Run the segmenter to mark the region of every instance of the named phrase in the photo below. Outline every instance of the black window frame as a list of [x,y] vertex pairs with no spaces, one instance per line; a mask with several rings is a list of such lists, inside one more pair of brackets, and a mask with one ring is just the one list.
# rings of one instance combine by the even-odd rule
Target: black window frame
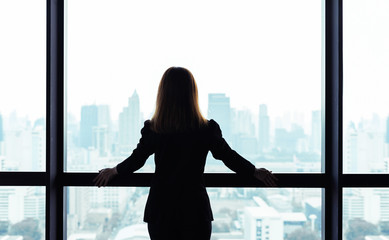
[[[356,187],[360,188],[369,187],[389,187],[389,174],[343,174],[342,144],[343,134],[342,130],[343,98],[343,35],[342,0],[325,0],[325,104],[325,130],[324,173],[308,173],[276,174],[280,188],[292,187],[297,188],[323,188],[322,206],[324,229],[322,233],[322,239],[342,239],[343,232],[342,225],[342,214],[343,188]],[[64,72],[64,0],[46,0],[47,4],[46,75],[46,147],[46,172],[0,172],[0,186],[44,186],[46,190],[46,240],[66,239],[66,217],[65,206],[66,192],[64,188],[70,186],[93,186],[92,179],[97,175],[93,173],[64,173],[65,114]],[[240,177],[234,174],[206,173],[205,180],[207,187],[265,187],[252,179]],[[149,187],[152,173],[135,173],[126,178],[118,177],[109,186]]]

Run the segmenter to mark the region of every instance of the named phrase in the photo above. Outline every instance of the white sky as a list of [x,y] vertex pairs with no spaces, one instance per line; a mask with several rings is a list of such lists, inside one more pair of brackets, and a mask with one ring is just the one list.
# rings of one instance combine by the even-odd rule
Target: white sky
[[[202,112],[207,115],[207,93],[222,92],[230,96],[232,107],[247,108],[257,114],[259,104],[267,103],[270,116],[281,115],[286,112],[303,112],[309,118],[311,111],[321,109],[322,0],[238,0],[170,0],[166,1],[156,0],[69,0],[67,14],[67,72],[68,110],[79,118],[81,105],[94,104],[110,104],[112,116],[115,120],[135,88],[140,96],[141,108],[147,119],[153,110],[158,83],[164,71],[171,66],[183,66],[192,71],[198,83]],[[20,115],[26,114],[34,118],[45,115],[45,0],[0,0],[0,113],[8,114],[15,109]],[[358,118],[362,115],[378,112],[384,117],[388,114],[389,97],[387,93],[389,76],[389,0],[346,0],[344,4],[344,44],[345,118]]]

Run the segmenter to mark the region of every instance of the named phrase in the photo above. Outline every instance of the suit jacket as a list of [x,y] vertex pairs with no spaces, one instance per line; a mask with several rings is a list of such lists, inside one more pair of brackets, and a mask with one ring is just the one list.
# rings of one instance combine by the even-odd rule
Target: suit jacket
[[131,155],[117,166],[117,170],[119,174],[124,174],[131,173],[142,167],[147,159],[151,154],[155,153],[155,173],[151,185],[148,198],[145,209],[144,222],[184,221],[188,222],[201,221],[213,221],[213,216],[208,196],[205,187],[203,179],[204,168],[207,154],[210,150],[215,159],[222,160],[226,166],[236,173],[248,176],[253,176],[256,167],[233,150],[232,150],[222,136],[222,133],[219,126],[214,120],[210,120],[206,126],[198,129],[180,133],[158,134],[151,130],[149,121],[144,122],[144,126],[141,131],[142,136],[136,148]]

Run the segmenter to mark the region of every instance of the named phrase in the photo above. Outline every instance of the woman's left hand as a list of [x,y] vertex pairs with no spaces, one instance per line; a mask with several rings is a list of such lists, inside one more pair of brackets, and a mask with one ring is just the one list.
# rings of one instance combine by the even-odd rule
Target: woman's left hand
[[100,170],[98,176],[92,181],[96,184],[94,185],[100,187],[102,186],[105,187],[112,178],[118,174],[116,167],[114,168],[107,168]]
[[254,177],[261,181],[267,186],[275,187],[277,186],[276,182],[278,179],[274,176],[272,172],[264,168],[256,168],[254,173]]

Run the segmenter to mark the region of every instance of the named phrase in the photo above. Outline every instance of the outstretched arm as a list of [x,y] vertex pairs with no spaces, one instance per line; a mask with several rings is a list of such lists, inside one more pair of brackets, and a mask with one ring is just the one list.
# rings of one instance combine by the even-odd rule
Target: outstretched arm
[[239,174],[249,176],[253,176],[264,183],[267,186],[276,186],[275,182],[277,179],[271,172],[264,168],[257,169],[253,164],[238,154],[236,151],[232,150],[223,137],[219,126],[214,120],[210,120],[209,124],[211,129],[211,139],[210,150],[214,158],[222,160],[225,165],[233,171]]
[[93,180],[96,186],[100,187],[101,186],[106,186],[111,179],[118,174],[131,173],[141,168],[145,163],[145,162],[150,155],[154,153],[154,142],[153,133],[150,128],[150,122],[146,121],[144,126],[141,131],[142,136],[136,148],[130,156],[126,159],[113,168],[107,168],[100,170],[98,176]]

